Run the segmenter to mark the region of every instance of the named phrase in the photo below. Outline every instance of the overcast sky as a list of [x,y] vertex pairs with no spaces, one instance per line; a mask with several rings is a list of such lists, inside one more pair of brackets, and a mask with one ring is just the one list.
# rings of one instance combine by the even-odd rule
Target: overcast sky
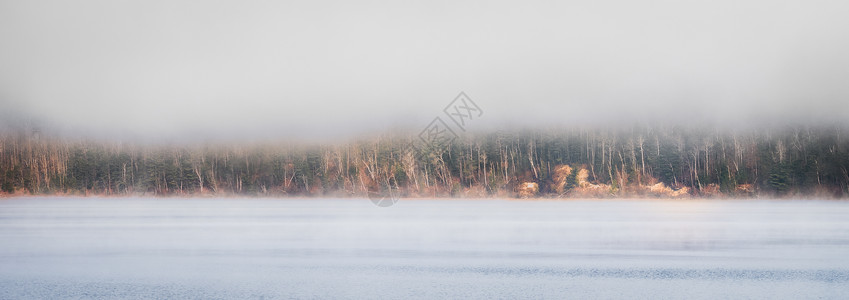
[[752,1],[740,0],[680,1],[292,1],[0,1],[0,103],[6,115],[21,114],[64,129],[128,136],[251,136],[284,137],[310,135],[336,137],[392,129],[425,127],[460,91],[465,91],[485,112],[472,126],[487,127],[560,125],[625,122],[659,119],[680,122],[695,120],[746,122],[753,119],[778,119],[793,116],[803,121],[849,118],[849,6],[848,1]]

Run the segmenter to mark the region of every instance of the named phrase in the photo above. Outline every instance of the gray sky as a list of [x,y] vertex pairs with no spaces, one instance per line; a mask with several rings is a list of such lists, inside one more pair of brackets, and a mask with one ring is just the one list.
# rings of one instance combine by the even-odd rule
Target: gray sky
[[428,124],[462,90],[486,112],[473,126],[486,127],[563,125],[663,119],[678,122],[696,120],[745,122],[752,119],[781,119],[792,115],[803,121],[849,118],[849,4],[845,1],[515,1],[22,1],[0,0],[0,101],[6,114],[21,114],[67,130],[143,137],[220,136],[288,137],[310,135],[339,137],[398,128],[415,130]]

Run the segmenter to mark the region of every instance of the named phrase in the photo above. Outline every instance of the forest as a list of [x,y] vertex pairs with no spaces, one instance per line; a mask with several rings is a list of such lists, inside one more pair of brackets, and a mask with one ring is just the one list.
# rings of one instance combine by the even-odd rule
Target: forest
[[0,136],[0,195],[122,195],[199,196],[206,195],[363,197],[370,192],[395,189],[404,197],[546,197],[550,198],[667,197],[798,197],[839,198],[849,196],[849,148],[844,125],[787,125],[780,128],[722,129],[712,126],[680,126],[637,125],[624,128],[579,127],[544,129],[504,130],[466,134],[437,147],[421,147],[416,135],[390,134],[330,143],[247,142],[241,143],[151,144],[65,137],[43,133],[37,129],[23,127],[4,130]]

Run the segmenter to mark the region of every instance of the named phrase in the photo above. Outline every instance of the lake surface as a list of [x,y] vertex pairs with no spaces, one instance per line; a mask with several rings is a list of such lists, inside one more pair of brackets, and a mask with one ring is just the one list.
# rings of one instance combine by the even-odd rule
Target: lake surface
[[786,298],[849,299],[849,201],[686,200],[522,201],[496,200],[403,200],[388,208],[375,207],[368,199],[249,199],[13,198],[0,201],[0,299],[37,298],[111,299],[116,298],[207,299],[256,298],[636,298]]

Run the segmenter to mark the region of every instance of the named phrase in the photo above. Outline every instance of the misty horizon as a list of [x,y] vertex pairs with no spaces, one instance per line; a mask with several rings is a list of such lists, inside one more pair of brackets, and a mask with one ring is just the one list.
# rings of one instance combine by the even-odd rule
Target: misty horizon
[[474,123],[472,131],[569,126],[626,126],[645,123],[710,124],[721,126],[761,126],[788,123],[815,124],[844,121],[849,115],[849,85],[849,19],[843,18],[849,5],[834,1],[792,1],[779,4],[763,1],[701,1],[685,5],[661,1],[636,3],[617,1],[566,4],[537,1],[517,6],[508,2],[411,2],[367,5],[336,1],[302,3],[226,2],[115,3],[110,1],[50,2],[50,6],[14,1],[0,3],[0,102],[5,123],[23,120],[62,134],[130,139],[341,139],[393,131],[416,133],[429,123],[459,92],[465,92],[484,109],[485,115]]
[[849,1],[827,0],[460,1],[224,0],[114,1],[0,0],[0,239],[8,241],[0,250],[0,299],[123,299],[130,298],[253,299],[430,299],[692,298],[849,299],[849,53]]

